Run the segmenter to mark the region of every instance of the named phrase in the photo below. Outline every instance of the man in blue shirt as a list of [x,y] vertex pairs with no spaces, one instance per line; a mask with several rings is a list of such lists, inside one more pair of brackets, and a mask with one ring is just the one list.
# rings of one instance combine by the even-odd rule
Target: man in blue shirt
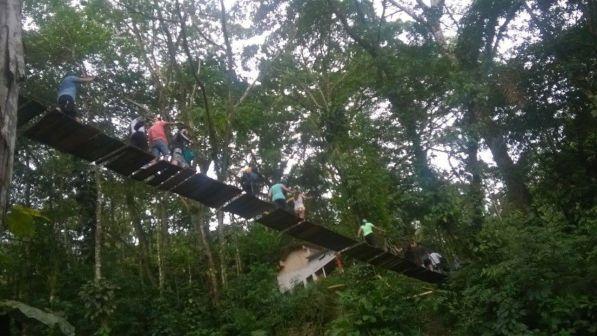
[[286,197],[284,193],[285,192],[292,192],[292,190],[284,185],[283,183],[278,182],[271,186],[269,190],[268,194],[271,198],[271,200],[279,207],[277,208],[285,209],[286,207]]
[[75,103],[76,95],[78,87],[81,83],[87,83],[92,81],[96,78],[92,76],[79,77],[73,72],[69,72],[64,78],[61,83],[58,92],[58,98],[57,100],[60,111],[73,118],[77,119],[77,113]]

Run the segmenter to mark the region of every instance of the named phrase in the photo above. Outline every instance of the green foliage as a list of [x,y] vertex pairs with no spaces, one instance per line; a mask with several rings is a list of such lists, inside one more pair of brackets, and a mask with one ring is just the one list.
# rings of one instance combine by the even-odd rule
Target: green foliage
[[64,335],[71,336],[75,336],[75,329],[68,321],[61,317],[51,313],[43,311],[39,309],[18,301],[10,300],[0,301],[0,309],[4,311],[17,310],[27,318],[34,319],[46,325],[51,328],[57,326]]
[[7,227],[11,233],[20,238],[32,238],[36,233],[36,221],[42,220],[49,221],[47,217],[43,216],[39,211],[19,205],[14,205],[11,209],[6,219]]
[[85,317],[96,322],[106,319],[112,315],[116,308],[115,301],[114,302],[115,292],[119,287],[103,279],[97,282],[89,282],[82,286],[79,292],[79,295],[85,306]]
[[336,309],[339,315],[332,323],[325,335],[423,335],[441,330],[441,323],[436,316],[435,305],[438,299],[437,294],[432,292],[431,295],[418,297],[415,295],[428,291],[423,287],[413,284],[391,275],[378,275],[371,272],[370,266],[357,266],[350,269],[349,273],[334,281],[346,281],[347,287],[338,293],[338,305]]
[[[585,335],[596,334],[594,289],[597,270],[595,193],[597,164],[595,6],[582,1],[509,1],[474,0],[468,7],[457,1],[419,1],[410,14],[395,5],[410,6],[416,1],[386,1],[240,0],[223,15],[218,1],[79,1],[43,0],[24,2],[27,77],[22,94],[54,101],[57,84],[67,70],[85,68],[99,78],[82,90],[77,100],[84,121],[98,127],[108,134],[126,139],[130,117],[157,113],[188,126],[203,168],[217,166],[218,179],[234,184],[239,167],[254,163],[267,180],[285,174],[289,185],[308,191],[307,217],[353,238],[360,218],[370,219],[398,248],[411,239],[446,256],[453,271],[446,285],[434,288],[400,275],[347,261],[346,271],[283,295],[275,285],[280,255],[298,242],[258,224],[235,217],[214,232],[214,211],[104,171],[100,196],[89,165],[20,137],[10,198],[16,204],[7,217],[8,229],[0,240],[0,296],[48,308],[72,322],[80,334],[125,335]],[[103,230],[101,249],[103,281],[92,282],[98,209]],[[518,178],[529,193],[529,202],[511,203],[511,181]],[[46,335],[45,326],[17,319],[30,335]],[[221,20],[225,21],[233,55],[228,54]],[[448,25],[443,43],[435,30]],[[150,106],[150,112],[141,110],[129,100]],[[427,7],[428,2],[447,5],[442,9]],[[504,49],[506,38],[516,43]]]
[[463,334],[502,335],[521,334],[544,335],[563,334],[576,335],[591,334],[596,331],[593,321],[595,317],[595,302],[591,298],[595,268],[591,266],[597,252],[595,234],[597,223],[592,215],[581,220],[582,225],[572,232],[566,226],[561,213],[546,209],[540,216],[530,221],[517,217],[509,218],[486,225],[480,235],[476,251],[476,262],[463,268],[453,281],[451,309],[455,315],[457,330]]

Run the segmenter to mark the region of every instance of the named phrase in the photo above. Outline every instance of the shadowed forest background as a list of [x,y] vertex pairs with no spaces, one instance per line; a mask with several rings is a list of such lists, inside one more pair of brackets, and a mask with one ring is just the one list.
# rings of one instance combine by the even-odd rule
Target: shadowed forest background
[[[255,223],[218,213],[195,202],[142,185],[21,137],[17,137],[7,228],[3,228],[0,250],[0,298],[22,302],[66,318],[80,335],[588,335],[597,334],[597,206],[597,4],[590,0],[475,0],[471,1],[429,0],[237,0],[92,0],[88,1],[26,0],[23,6],[23,41],[27,74],[20,95],[54,104],[57,87],[68,70],[97,76],[96,81],[83,87],[78,98],[82,121],[126,140],[130,120],[140,114],[150,119],[155,113],[188,127],[201,171],[229,184],[238,184],[239,169],[252,162],[267,179],[286,175],[287,184],[308,191],[307,218],[353,238],[363,217],[385,230],[385,237],[399,245],[414,240],[444,255],[452,269],[447,282],[436,286],[347,259],[345,271],[290,293],[280,294],[276,281],[279,257],[296,241]],[[19,335],[60,335],[60,331],[30,319],[17,318],[12,325]]]

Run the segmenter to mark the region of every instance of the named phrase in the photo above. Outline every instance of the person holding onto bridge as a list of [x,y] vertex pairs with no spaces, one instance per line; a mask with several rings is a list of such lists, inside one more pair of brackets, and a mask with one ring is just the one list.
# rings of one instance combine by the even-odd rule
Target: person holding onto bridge
[[249,165],[243,168],[240,180],[241,187],[245,193],[250,195],[254,195],[259,192],[259,182],[264,180],[263,176],[259,173],[256,167],[252,165]]
[[366,219],[362,219],[362,223],[358,230],[357,235],[360,236],[362,235],[367,243],[368,244],[372,246],[376,246],[375,242],[375,238],[373,232],[374,229],[382,231],[384,231],[374,225]]
[[293,197],[294,209],[296,216],[300,219],[304,221],[306,217],[306,209],[304,204],[304,200],[310,198],[303,192],[299,190],[297,190],[294,195]]
[[286,197],[284,193],[285,192],[293,192],[291,188],[286,187],[283,183],[279,182],[277,182],[270,187],[268,194],[271,198],[272,201],[276,204],[278,208],[282,209],[286,209]]
[[187,130],[184,126],[180,126],[178,130],[174,136],[172,144],[173,149],[172,160],[172,164],[177,165],[183,168],[189,167],[190,161],[185,158],[184,153],[189,150],[189,146],[193,143],[188,136]]
[[78,121],[76,105],[75,105],[77,90],[81,83],[88,83],[94,80],[96,78],[93,76],[88,76],[78,77],[75,72],[69,71],[63,79],[59,87],[57,101],[58,105],[57,109],[68,116],[77,120]]
[[149,151],[147,137],[145,129],[145,122],[143,117],[139,116],[131,122],[130,130],[131,132],[130,140],[130,144],[147,152]]
[[168,146],[168,139],[167,139],[165,127],[174,123],[168,122],[162,120],[161,116],[157,115],[156,114],[153,125],[149,128],[148,132],[148,136],[150,147],[151,152],[156,158],[156,160],[162,156],[169,156],[170,152]]

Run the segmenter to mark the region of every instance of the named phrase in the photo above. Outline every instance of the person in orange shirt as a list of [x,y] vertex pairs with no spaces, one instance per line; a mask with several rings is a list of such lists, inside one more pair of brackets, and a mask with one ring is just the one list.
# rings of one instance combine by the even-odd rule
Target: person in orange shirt
[[162,156],[169,156],[170,152],[168,146],[168,140],[166,135],[165,126],[169,125],[174,123],[163,121],[159,115],[154,118],[154,122],[152,126],[148,129],[148,138],[150,146],[150,150],[152,154],[158,158]]

